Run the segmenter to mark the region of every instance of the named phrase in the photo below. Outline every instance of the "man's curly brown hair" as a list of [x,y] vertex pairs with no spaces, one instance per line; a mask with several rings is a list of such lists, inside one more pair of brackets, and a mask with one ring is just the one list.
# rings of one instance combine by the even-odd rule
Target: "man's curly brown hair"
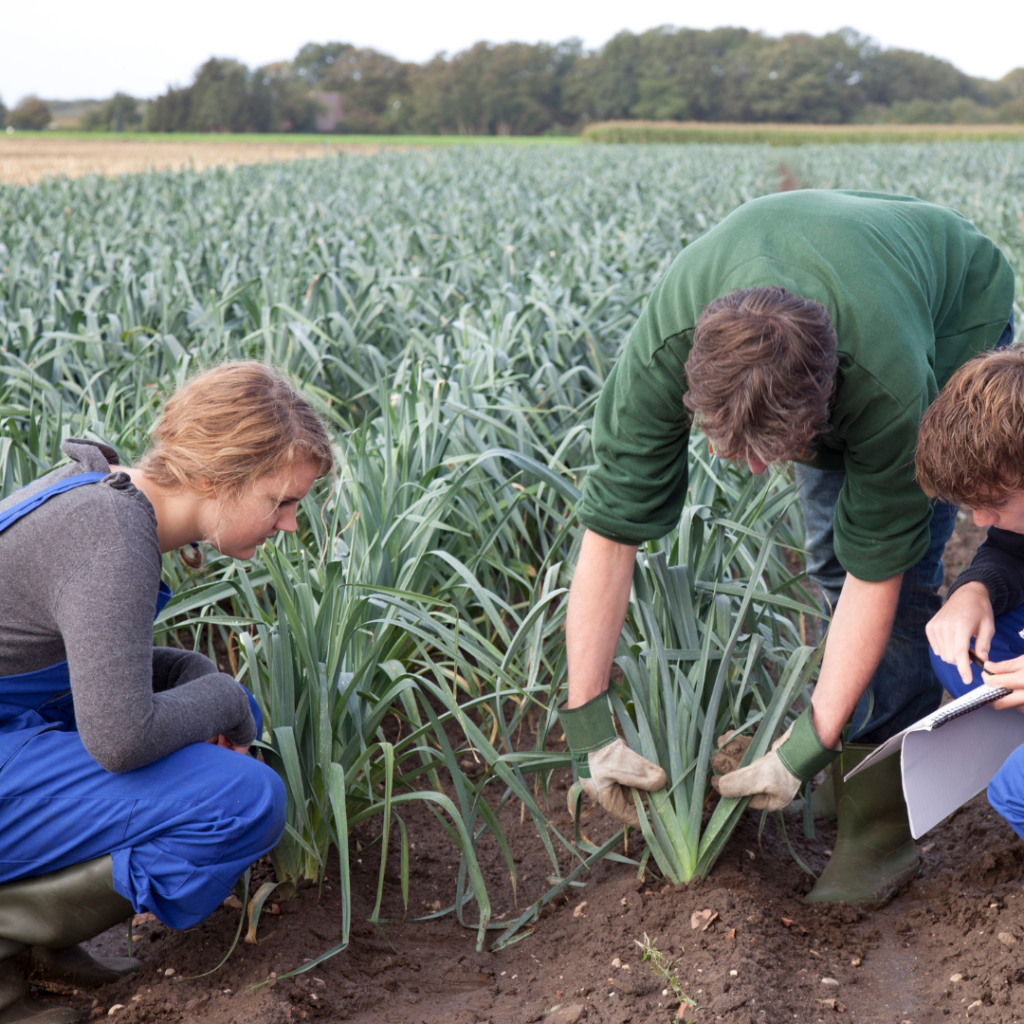
[[688,391],[683,400],[699,427],[724,457],[739,458],[750,455],[768,464],[810,458],[815,438],[829,429],[830,406],[838,363],[836,336],[826,307],[777,286],[737,290],[711,303],[699,318],[686,368]]
[[974,508],[1000,506],[1012,493],[1024,490],[1024,349],[1014,346],[980,354],[959,368],[924,414],[919,430],[915,462],[918,482],[927,495]]

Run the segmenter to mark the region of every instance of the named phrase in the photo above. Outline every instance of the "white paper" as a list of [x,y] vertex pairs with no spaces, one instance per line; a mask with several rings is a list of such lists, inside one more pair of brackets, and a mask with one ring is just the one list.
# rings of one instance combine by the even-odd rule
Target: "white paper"
[[[927,716],[881,745],[844,778],[849,778],[900,750],[903,789],[909,812],[912,835],[917,839],[985,788],[1013,751],[1024,743],[1024,714],[1014,709],[998,711],[986,704],[977,707],[978,700],[989,693],[976,689]],[[971,709],[960,716],[950,719],[949,715]]]

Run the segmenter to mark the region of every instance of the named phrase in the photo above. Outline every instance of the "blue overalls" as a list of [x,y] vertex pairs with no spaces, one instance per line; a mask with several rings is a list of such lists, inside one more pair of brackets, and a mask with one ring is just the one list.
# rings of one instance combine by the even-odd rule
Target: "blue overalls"
[[[1024,838],[1024,745],[1014,751],[989,783],[987,795],[991,806],[1008,821],[1018,835]],[[995,618],[995,633],[990,645],[989,661],[998,662],[1020,657],[1024,652],[1024,639],[1021,632],[1024,627],[1024,605]],[[982,685],[981,668],[971,663],[972,678],[971,684],[964,684],[956,666],[947,664],[930,651],[932,664],[943,687],[954,697],[958,697]],[[1020,714],[1020,710],[1008,709],[1005,714]]]
[[[67,661],[34,672],[0,677],[0,883],[49,872],[109,854],[113,857],[113,887],[140,912],[152,912],[167,926],[181,930],[199,923],[222,902],[247,867],[276,846],[284,831],[286,799],[283,783],[272,769],[250,757],[206,743],[194,743],[142,768],[116,775],[104,769],[88,754],[77,732]],[[105,479],[107,473],[83,473],[64,479],[0,514],[0,533],[56,494]],[[158,615],[172,593],[162,580],[155,607]],[[259,727],[259,710],[249,697]]]

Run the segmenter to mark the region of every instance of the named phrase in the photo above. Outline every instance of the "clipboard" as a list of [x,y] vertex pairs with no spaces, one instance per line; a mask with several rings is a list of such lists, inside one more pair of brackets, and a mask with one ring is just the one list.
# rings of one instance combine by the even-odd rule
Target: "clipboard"
[[1012,693],[1009,689],[981,685],[920,720],[882,744],[843,778],[848,779],[897,752],[901,753],[901,773],[904,796],[907,804],[912,835],[917,839],[983,790],[1013,752],[1024,743],[1024,715],[1017,708],[998,711],[989,706],[992,702]]

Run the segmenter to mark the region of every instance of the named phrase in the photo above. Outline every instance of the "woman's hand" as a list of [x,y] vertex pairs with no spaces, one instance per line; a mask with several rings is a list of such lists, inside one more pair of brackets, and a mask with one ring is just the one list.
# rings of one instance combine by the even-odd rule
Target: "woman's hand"
[[230,742],[223,734],[218,734],[205,742],[242,754],[247,754],[249,751],[249,745],[237,745]]
[[[926,635],[933,650],[940,659],[948,664],[956,664],[964,684],[970,684],[973,678],[968,654],[971,638],[975,637],[975,651],[984,661],[988,658],[990,643],[995,631],[993,611],[988,591],[983,583],[971,581],[958,588],[942,608],[926,625]],[[1003,666],[1016,663],[1004,661]],[[1020,685],[1024,686],[1024,675]]]

